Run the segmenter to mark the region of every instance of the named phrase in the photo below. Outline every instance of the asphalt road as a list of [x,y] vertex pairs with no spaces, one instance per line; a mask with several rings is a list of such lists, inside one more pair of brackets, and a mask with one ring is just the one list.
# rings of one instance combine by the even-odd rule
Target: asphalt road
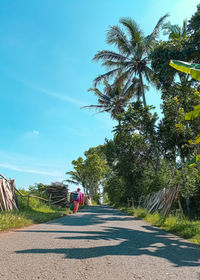
[[110,207],[102,206],[104,207],[87,207],[76,215],[72,215],[65,217],[43,224],[35,225],[14,231],[0,234],[0,280],[7,280],[22,279],[31,280],[40,279],[57,280],[64,279],[71,280],[75,279],[84,280],[126,280],[124,279],[132,280],[136,279],[149,280],[180,280],[200,280],[200,247],[157,228],[153,227],[142,221],[126,215]]

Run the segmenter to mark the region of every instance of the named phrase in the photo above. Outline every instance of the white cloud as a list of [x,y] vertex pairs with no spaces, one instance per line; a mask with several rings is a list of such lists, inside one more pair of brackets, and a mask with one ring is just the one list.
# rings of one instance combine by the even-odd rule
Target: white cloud
[[[70,103],[76,105],[80,108],[86,106],[90,105],[89,104],[81,100],[76,99],[72,98],[69,96],[62,93],[56,91],[52,91],[46,88],[38,86],[37,84],[27,81],[20,79],[15,76],[14,78],[19,82],[20,82],[29,87],[36,90],[37,91],[45,94],[48,96],[50,96],[65,102]],[[105,113],[100,114],[92,110],[82,110],[85,114],[89,115],[93,118],[96,118],[97,120],[102,122],[107,128],[111,128],[112,129],[115,124],[115,120],[114,122],[109,115]],[[97,104],[97,99],[96,102]],[[92,115],[91,112],[91,111],[92,111]]]
[[39,91],[46,94],[46,95],[54,97],[62,101],[63,101],[74,104],[75,105],[77,105],[81,107],[88,105],[86,103],[77,99],[72,98],[66,95],[59,92],[48,90],[50,89],[43,88],[30,83],[29,82],[29,86],[30,86],[38,91]]
[[8,169],[20,172],[29,173],[33,174],[44,175],[48,176],[55,177],[63,178],[63,174],[61,172],[57,171],[47,171],[37,170],[30,168],[23,167],[9,164],[5,163],[0,163],[0,167],[7,169]]
[[[22,154],[14,153],[10,151],[6,151],[0,150],[0,173],[4,172],[10,175],[6,175],[9,176],[13,176],[11,171],[15,171],[20,173],[36,175],[36,179],[40,175],[44,176],[43,180],[49,181],[47,180],[56,180],[60,181],[64,179],[66,170],[70,170],[72,165],[67,163],[67,160],[62,161],[55,158],[51,161],[48,161],[44,158],[42,158],[34,157]],[[30,181],[26,184],[31,184],[35,183],[31,180],[33,180],[31,175],[30,177]],[[17,175],[15,175],[16,177],[17,179]],[[6,170],[1,170],[4,169]]]
[[[55,170],[59,168],[60,171],[62,169],[63,173],[64,172],[62,168],[66,168],[66,159],[62,160],[59,158],[55,158],[54,156],[53,160],[50,161],[41,156],[41,157],[29,155],[27,154],[23,154],[10,151],[2,150],[0,148],[0,163],[5,163],[5,162],[11,165],[13,165],[13,163],[17,166],[30,166],[34,167],[30,169],[32,169],[41,170],[39,169],[51,170]],[[71,164],[67,167],[70,168],[71,168]]]

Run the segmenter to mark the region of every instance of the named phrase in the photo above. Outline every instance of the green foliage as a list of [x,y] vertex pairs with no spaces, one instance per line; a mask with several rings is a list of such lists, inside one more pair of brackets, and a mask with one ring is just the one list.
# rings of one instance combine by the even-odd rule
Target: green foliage
[[[171,160],[175,163],[177,156],[181,157],[181,159],[188,158],[191,153],[193,152],[194,148],[189,142],[193,134],[193,130],[184,119],[185,109],[189,107],[189,103],[191,106],[191,97],[188,97],[190,91],[186,91],[188,87],[186,87],[184,95],[183,92],[184,88],[182,86],[178,87],[176,86],[171,88],[178,96],[166,98],[162,106],[163,110],[164,117],[159,124],[159,134],[160,142],[164,151],[166,157]],[[182,96],[179,95],[182,94]]]
[[139,218],[144,219],[148,214],[147,210],[146,210],[142,208],[138,207],[139,208],[134,209],[134,215]]
[[[187,49],[188,43],[189,38],[183,38],[185,39],[180,38],[182,39],[177,39],[174,41],[169,41],[159,42],[158,44],[154,49],[151,54],[151,65],[153,72],[153,79],[157,85],[158,88],[169,89],[174,82],[177,71],[168,65],[170,60],[175,58],[182,61],[187,61],[188,57],[188,53]],[[180,78],[185,77],[186,77],[186,74],[182,74],[182,73],[178,75]]]
[[191,18],[189,21],[188,27],[188,31],[189,31],[191,35],[190,40],[190,47],[192,59],[197,63],[200,63],[200,56],[199,52],[200,46],[200,32],[199,28],[200,16],[200,3],[197,7],[197,11],[195,13]]
[[164,30],[163,35],[168,35],[168,37],[170,40],[181,39],[186,37],[188,32],[187,31],[187,20],[186,18],[183,22],[183,25],[181,29],[181,27],[177,25],[173,25],[169,22],[168,22],[164,24],[163,25],[162,29]]
[[[158,133],[155,128],[157,116],[150,113],[151,108],[143,108],[141,104],[137,102],[130,105],[128,110],[121,115],[121,120],[119,125],[115,127],[115,134],[114,139],[106,142],[104,150],[110,169],[113,170],[110,174],[105,183],[104,190],[108,195],[110,203],[125,203],[129,197],[133,197],[136,204],[137,204],[141,196],[144,197],[149,193],[168,187],[180,186],[180,195],[183,197],[194,196],[197,191],[199,179],[198,173],[196,169],[192,171],[185,164],[181,167],[177,162],[177,156],[186,157],[191,153],[192,149],[188,143],[191,136],[190,130],[186,130],[184,120],[184,112],[176,96],[165,103],[165,119],[159,126]],[[164,148],[166,157],[165,159],[161,157],[161,148]],[[183,125],[177,127],[176,123],[182,121]],[[169,156],[171,151],[173,151],[173,156]],[[179,146],[182,149],[179,151]]]
[[80,157],[76,160],[73,160],[72,163],[74,167],[74,171],[70,171],[66,173],[71,178],[67,180],[69,183],[81,184],[83,188],[85,193],[91,196],[94,200],[98,200],[98,194],[100,185],[102,184],[105,179],[106,175],[109,171],[109,168],[104,158],[105,157],[102,151],[102,149],[100,146],[96,148],[91,148],[87,151],[85,153],[86,158],[84,159]]
[[110,200],[109,199],[109,198],[107,191],[106,193],[104,189],[103,196],[103,203],[106,204],[111,204]]
[[30,193],[37,196],[41,197],[46,198],[48,197],[46,193],[46,191],[47,185],[46,185],[42,183],[38,183],[33,186],[30,186],[29,189],[29,193]]
[[151,78],[152,74],[152,70],[149,66],[149,54],[152,48],[155,44],[157,38],[159,34],[160,29],[165,20],[168,15],[164,15],[164,16],[160,18],[153,31],[151,34],[145,37],[143,33],[139,27],[133,19],[129,18],[120,18],[120,26],[110,26],[109,30],[107,33],[107,43],[114,46],[118,52],[104,50],[98,52],[94,57],[94,61],[101,61],[103,66],[104,66],[109,70],[105,74],[98,76],[94,81],[96,87],[96,84],[103,80],[108,79],[116,78],[114,82],[113,87],[115,89],[117,85],[121,83],[121,81],[126,81],[120,94],[124,97],[125,101],[127,96],[129,100],[134,96],[139,100],[142,98],[144,106],[146,106],[145,90],[145,86],[143,80],[145,78],[149,84],[152,80]]
[[43,207],[32,209],[34,208],[25,209],[18,211],[0,212],[0,231],[4,231],[10,229],[17,228],[32,224],[46,222],[50,220],[58,218],[62,216],[67,215],[68,212],[69,214],[69,210],[65,209],[56,208],[52,208],[47,206],[41,206]]
[[155,123],[158,115],[150,113],[151,107],[144,108],[140,102],[136,102],[131,104],[126,112],[124,112],[121,116],[120,124],[114,128],[115,134],[114,139],[106,142],[104,151],[106,155],[109,166],[112,171],[106,182],[104,189],[108,194],[109,200],[113,203],[126,202],[128,198],[133,197],[137,204],[140,198],[140,197],[145,195],[151,191],[159,189],[160,185],[156,184],[158,167],[160,165],[159,150],[155,127]]
[[185,114],[185,119],[188,120],[193,120],[197,118],[200,114],[200,104],[197,105],[193,107],[195,108],[191,111]]
[[146,171],[144,175],[144,179],[143,184],[147,185],[146,186],[146,191],[145,195],[166,188],[170,188],[176,186],[180,183],[181,176],[181,172],[171,163],[167,160],[165,159],[161,159],[159,168],[158,168],[156,174],[152,169],[148,168]]
[[[41,203],[38,199],[34,198],[29,198],[29,207],[27,204],[27,199],[26,197],[22,197],[18,195],[17,197],[18,199],[18,205],[19,211],[4,211],[0,212],[0,231],[4,231],[10,229],[16,228],[20,228],[20,227],[33,224],[38,223],[46,222],[50,220],[55,219],[68,214],[69,213],[69,209],[64,209],[58,208],[54,206],[50,206],[44,203]],[[23,190],[19,191],[25,195],[26,195],[30,192]]]
[[200,177],[199,170],[195,167],[193,167],[187,166],[183,168],[184,174],[186,177],[186,184],[184,185],[182,181],[183,180],[181,177],[179,182],[180,186],[179,190],[181,196],[186,198],[187,196],[191,197],[196,195],[199,189],[200,181]]
[[186,218],[181,218],[170,215],[170,216],[166,218],[164,223],[162,226],[162,228],[180,236],[184,238],[186,238],[198,244],[200,244],[200,240],[198,237],[200,230],[200,223],[197,221],[192,222]]
[[32,221],[26,218],[22,213],[23,212],[12,212],[8,211],[10,212],[0,212],[0,231],[4,231],[9,229],[16,228],[28,225],[32,223]]
[[131,91],[130,88],[125,87],[125,77],[119,81],[119,76],[115,79],[114,84],[114,86],[109,84],[105,77],[104,82],[104,88],[102,93],[98,88],[90,88],[89,91],[94,93],[98,98],[98,104],[96,105],[91,105],[83,107],[84,108],[92,108],[96,109],[99,113],[105,112],[109,112],[112,118],[117,119],[118,115],[122,113],[130,100],[134,93],[134,91]]
[[112,174],[108,179],[104,187],[104,192],[107,194],[109,202],[112,204],[118,203],[122,202],[122,198],[124,194],[125,188],[124,184],[121,178],[119,178],[114,174]]
[[[145,37],[136,22],[129,18],[121,18],[119,26],[110,26],[107,35],[107,43],[115,47],[117,51],[99,51],[94,57],[94,61],[101,61],[108,71],[95,79],[95,86],[92,90],[98,97],[98,104],[94,105],[102,112],[107,111],[119,122],[113,129],[114,134],[113,139],[106,140],[104,145],[89,149],[85,154],[86,158],[81,158],[73,162],[74,171],[67,172],[73,182],[81,183],[86,191],[97,195],[100,183],[104,188],[104,195],[109,203],[117,205],[127,203],[127,198],[133,197],[135,205],[148,194],[166,187],[178,186],[180,198],[184,208],[190,213],[197,209],[196,216],[198,216],[198,200],[200,198],[199,179],[200,164],[197,160],[200,152],[200,128],[199,124],[200,116],[200,95],[197,91],[198,83],[187,74],[177,71],[168,65],[171,58],[185,61],[200,60],[200,34],[199,30],[200,6],[198,4],[197,11],[187,25],[186,19],[182,26],[174,25],[169,22],[162,26],[168,38],[164,41],[157,41],[158,32],[167,16],[162,17],[151,34]],[[156,84],[161,91],[163,115],[159,121],[157,114],[152,113],[153,106],[146,106],[145,91],[147,87],[144,83],[144,77],[146,82]],[[158,225],[162,224],[162,218],[157,215],[151,216],[152,222]],[[101,91],[96,86],[100,81],[104,81],[105,88]],[[130,103],[133,97],[137,98],[137,102]],[[188,164],[192,161],[193,165],[192,170]],[[107,83],[110,78],[113,84]],[[146,213],[142,212],[145,217]]]
[[189,61],[193,58],[195,47],[192,43],[191,29],[190,31],[187,25],[187,20],[183,20],[183,26],[181,27],[177,25],[173,25],[169,22],[163,25],[164,35],[168,35],[168,41],[160,41],[155,47],[151,54],[151,65],[154,72],[153,75],[154,79],[157,83],[158,88],[167,89],[171,87],[175,81],[175,76],[178,76],[181,83],[186,78],[188,78],[188,75],[175,70],[169,66],[169,61],[176,58],[178,60],[185,61]]

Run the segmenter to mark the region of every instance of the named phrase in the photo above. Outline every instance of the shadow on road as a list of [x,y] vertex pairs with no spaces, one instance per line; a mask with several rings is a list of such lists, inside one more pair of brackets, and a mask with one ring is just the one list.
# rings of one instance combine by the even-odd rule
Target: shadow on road
[[[152,227],[147,225],[142,227],[141,230],[135,230],[130,228],[106,226],[106,223],[100,231],[80,231],[73,230],[67,231],[38,231],[38,232],[51,233],[61,233],[64,235],[55,239],[70,240],[98,240],[117,241],[120,243],[116,245],[101,246],[82,248],[67,248],[45,249],[41,248],[17,251],[16,254],[64,254],[67,259],[83,259],[94,258],[111,255],[128,256],[134,256],[147,255],[166,259],[173,263],[176,267],[185,266],[199,266],[198,261],[200,257],[200,246],[187,242],[182,239],[177,240],[173,235],[168,235],[168,233],[158,228]],[[122,213],[111,208],[92,208],[87,210],[86,208],[84,217],[80,217],[80,221],[78,216],[73,216],[51,222],[48,224],[55,224],[59,223],[63,225],[71,226],[80,225],[94,225],[98,223],[104,223],[109,220],[118,221],[130,219]],[[137,220],[132,217],[129,218],[133,221]],[[29,232],[37,232],[37,231],[26,230]],[[73,236],[69,235],[73,232]],[[78,234],[75,237],[74,234]]]

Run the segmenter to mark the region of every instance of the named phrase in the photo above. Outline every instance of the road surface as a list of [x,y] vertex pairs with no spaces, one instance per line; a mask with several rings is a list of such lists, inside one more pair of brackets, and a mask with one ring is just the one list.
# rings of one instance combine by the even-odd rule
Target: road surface
[[62,279],[71,280],[75,279],[84,280],[132,280],[136,279],[147,280],[200,280],[200,247],[166,232],[160,229],[149,225],[143,221],[137,219],[126,215],[115,209],[105,206],[100,207],[87,207],[76,215],[72,215],[48,222],[43,224],[35,225],[9,232],[0,234],[0,280],[16,279],[23,280],[34,280],[39,279],[58,280]]

